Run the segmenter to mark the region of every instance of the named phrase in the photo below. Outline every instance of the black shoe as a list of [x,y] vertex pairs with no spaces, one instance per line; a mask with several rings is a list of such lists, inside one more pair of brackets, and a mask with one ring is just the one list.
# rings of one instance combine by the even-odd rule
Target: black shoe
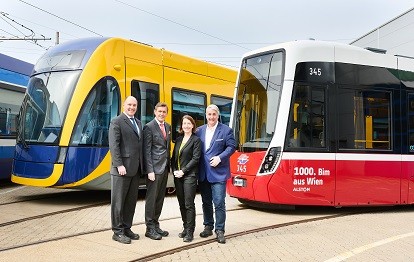
[[149,229],[145,234],[145,236],[151,239],[156,240],[161,240],[162,238],[163,237],[154,230],[156,229]]
[[118,242],[125,244],[129,244],[131,243],[131,239],[128,237],[122,234],[113,234],[112,239]]
[[155,230],[157,233],[163,237],[165,237],[169,235],[169,232],[167,231],[165,231],[159,228],[155,228]]
[[183,238],[183,242],[190,242],[194,239],[193,232],[189,230]]
[[183,231],[178,234],[179,238],[184,238],[185,234],[186,236],[187,231],[184,227]]
[[139,240],[140,237],[139,234],[136,234],[134,233],[130,230],[125,230],[125,236],[126,236],[133,240]]
[[224,231],[218,230],[216,230],[216,234],[217,242],[223,244],[227,243],[226,242],[224,234]]
[[205,238],[209,236],[213,235],[212,229],[213,228],[209,226],[205,226],[203,231],[199,234],[201,238],[202,237]]

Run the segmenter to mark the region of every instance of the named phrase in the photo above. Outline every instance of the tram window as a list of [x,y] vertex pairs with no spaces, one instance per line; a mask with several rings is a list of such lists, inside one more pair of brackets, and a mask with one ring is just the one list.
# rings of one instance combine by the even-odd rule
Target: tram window
[[115,79],[108,77],[104,77],[96,83],[86,100],[80,112],[73,136],[71,140],[71,145],[98,146],[109,146],[108,136],[108,132],[110,121],[111,119],[119,114],[120,102],[120,95],[119,87]]
[[319,86],[297,85],[294,88],[294,96],[290,111],[287,142],[287,148],[324,148],[326,144],[325,141],[325,89]]
[[17,113],[12,111],[10,107],[1,107],[2,103],[0,103],[0,137],[8,137],[12,138],[16,137],[16,119]]
[[338,114],[336,118],[338,128],[339,144],[339,149],[359,149],[363,150],[370,149],[376,149],[391,150],[391,96],[390,92],[374,91],[368,91],[352,89],[339,88],[337,110]]
[[155,106],[159,101],[160,94],[159,89],[159,85],[154,83],[145,82],[139,81],[132,81],[131,86],[131,93],[138,101],[138,106],[137,111],[135,115],[137,118],[141,120],[143,126],[149,122],[154,118],[154,110]]
[[412,153],[414,152],[414,94],[409,94],[408,97],[408,119],[409,141],[409,152]]
[[217,105],[220,111],[220,122],[224,124],[229,125],[231,112],[232,104],[232,99],[230,98],[226,98],[213,95],[211,97],[211,103]]
[[205,124],[206,95],[201,93],[192,92],[174,88],[172,92],[172,137],[174,142],[177,137],[180,127],[182,116],[186,115],[190,115],[195,120],[197,127]]
[[24,92],[19,92],[2,89],[0,87],[0,97],[2,98],[0,102],[0,137],[9,138],[16,138],[17,117],[24,97]]

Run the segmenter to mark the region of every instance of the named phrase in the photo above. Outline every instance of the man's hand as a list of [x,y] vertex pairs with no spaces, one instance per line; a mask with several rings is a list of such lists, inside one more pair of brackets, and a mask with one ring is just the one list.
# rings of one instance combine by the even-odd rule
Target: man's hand
[[122,176],[126,175],[127,171],[126,173],[126,168],[122,165],[123,166],[119,166],[117,167],[118,173]]
[[153,172],[149,173],[148,174],[148,179],[152,181],[155,181],[155,173]]
[[219,156],[215,156],[211,158],[210,161],[210,166],[215,167],[221,162],[221,160]]

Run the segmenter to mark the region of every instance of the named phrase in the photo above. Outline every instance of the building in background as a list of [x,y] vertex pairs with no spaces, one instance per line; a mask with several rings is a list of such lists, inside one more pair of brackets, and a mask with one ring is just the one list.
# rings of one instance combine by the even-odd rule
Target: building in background
[[413,8],[386,23],[378,27],[349,44],[365,48],[373,48],[385,50],[387,54],[414,57],[414,8]]
[[29,79],[31,73],[33,69],[33,64],[28,63],[2,54],[0,54],[0,179],[10,179],[12,161],[16,139],[16,118],[20,109]]

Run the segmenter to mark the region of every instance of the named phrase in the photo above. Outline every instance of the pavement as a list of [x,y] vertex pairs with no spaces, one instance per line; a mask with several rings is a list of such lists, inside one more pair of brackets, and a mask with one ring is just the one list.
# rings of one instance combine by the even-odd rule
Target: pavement
[[[144,211],[144,200],[138,200],[132,230],[141,236],[140,240],[134,241],[128,245],[121,244],[111,239],[112,235],[110,228],[110,208],[108,204],[66,213],[58,213],[54,215],[7,226],[0,227],[0,245],[3,249],[0,253],[0,261],[117,261],[137,261],[150,255],[180,247],[182,251],[155,259],[154,261],[319,261],[414,261],[414,219],[412,207],[385,208],[379,211],[367,209],[367,213],[333,218],[304,223],[295,224],[296,221],[343,213],[349,209],[319,208],[304,208],[293,210],[266,211],[246,208],[233,198],[227,197],[226,202],[228,210],[226,228],[227,244],[218,244],[212,235],[210,243],[197,246],[191,245],[206,239],[197,236],[202,230],[201,200],[198,194],[196,200],[197,216],[195,238],[192,243],[185,243],[177,236],[182,229],[177,200],[174,195],[166,197],[161,219],[161,228],[170,232],[169,236],[157,241],[145,238]],[[24,213],[37,212],[36,210],[59,210],[59,201],[40,200],[11,208],[6,205],[1,206],[0,221],[6,221],[15,211],[18,217],[24,217]],[[277,224],[282,226],[244,235],[236,234],[263,227],[268,227]],[[12,246],[24,246],[18,248]]]

